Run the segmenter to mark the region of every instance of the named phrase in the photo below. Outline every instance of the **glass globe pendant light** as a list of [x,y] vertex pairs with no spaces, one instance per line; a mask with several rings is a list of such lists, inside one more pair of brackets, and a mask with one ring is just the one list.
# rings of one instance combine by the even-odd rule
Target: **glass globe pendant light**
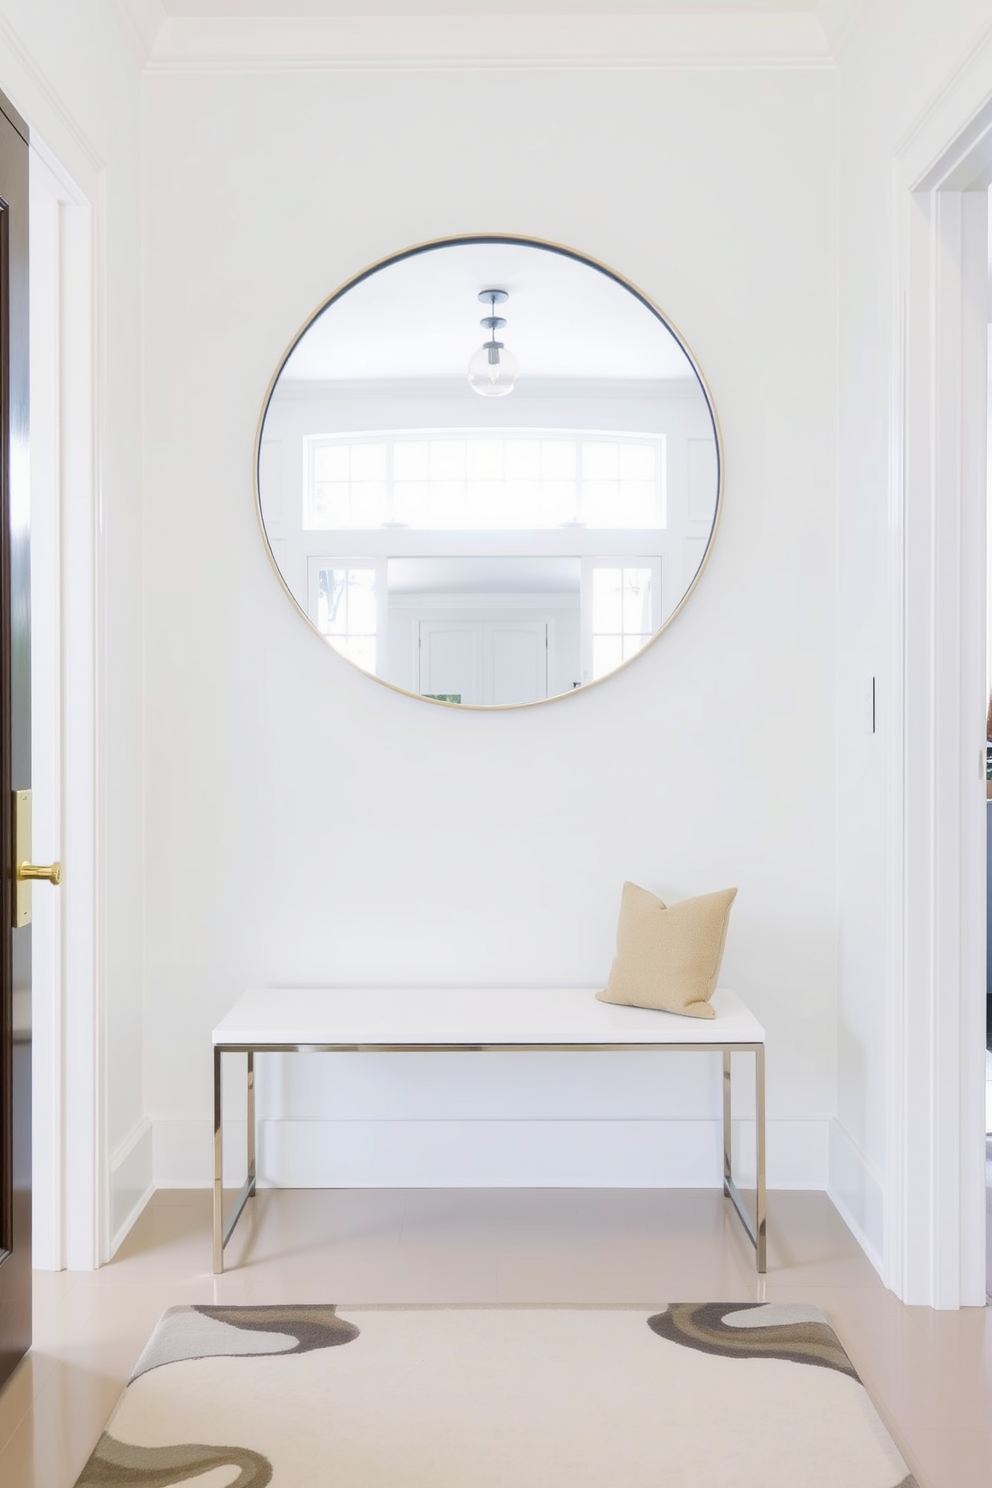
[[468,367],[468,381],[472,389],[481,396],[490,397],[504,396],[513,391],[519,375],[519,364],[515,356],[506,350],[504,344],[495,339],[496,333],[506,325],[505,319],[495,315],[495,306],[506,302],[508,295],[505,290],[487,289],[478,294],[479,301],[490,304],[490,313],[479,322],[490,334],[489,339],[470,359]]

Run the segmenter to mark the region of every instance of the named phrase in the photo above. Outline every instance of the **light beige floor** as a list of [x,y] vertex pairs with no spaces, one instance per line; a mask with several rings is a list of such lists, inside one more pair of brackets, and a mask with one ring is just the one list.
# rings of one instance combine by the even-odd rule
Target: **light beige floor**
[[710,1191],[393,1190],[263,1192],[242,1221],[228,1250],[230,1269],[221,1279],[211,1276],[209,1198],[206,1192],[159,1192],[114,1260],[98,1273],[36,1273],[35,1347],[0,1394],[0,1483],[5,1488],[71,1488],[126,1380],[130,1368],[163,1308],[182,1302],[288,1301],[482,1303],[636,1303],[651,1307],[673,1300],[805,1300],[824,1308],[923,1488],[988,1488],[992,1480],[992,1308],[943,1313],[902,1307],[884,1288],[823,1193],[775,1193],[770,1198],[770,1253],[768,1278],[756,1278],[751,1251],[727,1202]]

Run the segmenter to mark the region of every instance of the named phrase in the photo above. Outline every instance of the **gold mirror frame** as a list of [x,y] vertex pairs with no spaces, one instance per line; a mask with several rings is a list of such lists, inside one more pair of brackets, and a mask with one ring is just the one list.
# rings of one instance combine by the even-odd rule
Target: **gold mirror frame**
[[671,320],[643,290],[608,264],[571,247],[548,240],[516,234],[481,233],[457,235],[420,242],[375,261],[339,285],[310,314],[288,344],[267,386],[256,428],[253,452],[253,487],[257,520],[268,559],[283,591],[308,628],[326,649],[334,650],[289,585],[272,550],[262,506],[260,467],[264,430],[272,399],[289,359],[309,331],[331,306],[361,283],[390,266],[439,249],[469,245],[501,244],[531,248],[555,254],[602,274],[632,295],[668,332],[682,352],[703,393],[712,430],[717,470],[713,517],[700,562],[677,604],[637,652],[602,675],[547,697],[508,703],[462,703],[418,693],[365,669],[338,650],[339,659],[380,685],[422,703],[455,711],[499,712],[546,705],[599,686],[636,663],[673,624],[698,586],[712,554],[723,511],[725,462],[722,432],[711,390],[691,349]]

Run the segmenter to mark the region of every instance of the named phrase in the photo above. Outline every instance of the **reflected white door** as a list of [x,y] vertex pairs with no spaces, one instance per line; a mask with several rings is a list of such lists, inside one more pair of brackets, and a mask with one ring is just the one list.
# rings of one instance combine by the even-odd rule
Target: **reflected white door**
[[438,696],[465,703],[483,702],[482,653],[482,628],[479,622],[447,621],[421,621],[419,625],[419,692],[431,696]]
[[548,697],[549,655],[549,622],[533,620],[452,619],[419,621],[419,690],[423,694],[476,704],[516,703],[533,701]]
[[490,623],[488,653],[491,665],[490,703],[504,704],[534,701],[548,697],[548,626],[546,622],[528,621],[499,621]]

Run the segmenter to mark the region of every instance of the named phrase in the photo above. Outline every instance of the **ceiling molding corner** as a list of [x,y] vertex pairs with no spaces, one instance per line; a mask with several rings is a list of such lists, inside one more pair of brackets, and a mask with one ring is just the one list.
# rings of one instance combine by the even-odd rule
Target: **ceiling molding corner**
[[111,6],[141,66],[146,66],[153,55],[160,32],[166,20],[166,13],[162,0],[110,0]]
[[833,57],[839,61],[842,54],[852,38],[867,10],[867,0],[819,0],[815,10]]

